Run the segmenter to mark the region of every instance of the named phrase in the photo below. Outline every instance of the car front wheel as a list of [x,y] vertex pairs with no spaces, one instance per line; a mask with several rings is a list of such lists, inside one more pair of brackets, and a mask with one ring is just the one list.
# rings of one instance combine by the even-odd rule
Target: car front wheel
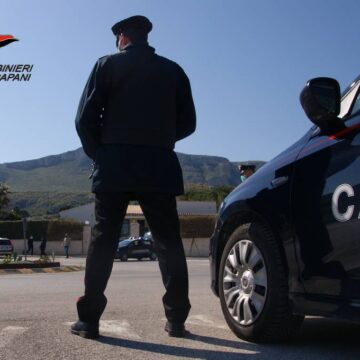
[[271,232],[260,223],[256,222],[240,226],[232,233],[224,249],[220,263],[219,276],[219,292],[222,310],[225,318],[232,331],[239,337],[248,341],[261,342],[274,342],[286,340],[292,337],[300,327],[304,317],[292,314],[288,297],[287,272],[282,259],[279,245]]

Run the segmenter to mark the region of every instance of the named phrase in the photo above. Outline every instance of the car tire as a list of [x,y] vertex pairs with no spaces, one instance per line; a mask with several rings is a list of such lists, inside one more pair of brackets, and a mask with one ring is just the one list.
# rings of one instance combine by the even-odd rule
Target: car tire
[[120,256],[120,260],[125,262],[129,259],[128,258],[127,254],[123,253],[125,254],[121,254]]
[[262,343],[286,341],[294,336],[301,326],[304,316],[292,314],[288,293],[288,285],[287,270],[281,255],[281,248],[271,231],[260,223],[255,222],[237,227],[231,235],[225,246],[220,263],[219,274],[219,293],[222,310],[227,323],[232,331],[240,338],[249,341]]
[[157,256],[155,252],[151,252],[150,255],[150,260],[153,261],[157,260]]

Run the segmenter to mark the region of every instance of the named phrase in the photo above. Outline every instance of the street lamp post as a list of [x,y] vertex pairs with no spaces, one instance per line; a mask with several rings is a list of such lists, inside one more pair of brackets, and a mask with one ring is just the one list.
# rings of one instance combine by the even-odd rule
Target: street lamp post
[[27,224],[27,218],[25,217],[23,217],[22,220],[23,233],[24,243],[24,250],[23,252],[25,256],[26,253],[26,240]]

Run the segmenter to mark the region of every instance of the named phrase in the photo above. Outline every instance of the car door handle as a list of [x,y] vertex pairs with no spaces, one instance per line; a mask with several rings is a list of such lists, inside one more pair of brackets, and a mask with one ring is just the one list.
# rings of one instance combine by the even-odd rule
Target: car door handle
[[289,178],[288,176],[282,176],[284,177],[279,177],[274,179],[274,180],[271,181],[271,188],[276,188],[282,185],[283,185],[288,182]]

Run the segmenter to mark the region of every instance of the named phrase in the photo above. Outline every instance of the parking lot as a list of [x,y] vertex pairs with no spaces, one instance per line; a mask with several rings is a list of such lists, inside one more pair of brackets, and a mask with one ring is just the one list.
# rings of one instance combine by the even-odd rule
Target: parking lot
[[[258,345],[244,342],[235,337],[226,325],[221,312],[218,299],[213,296],[209,287],[209,265],[207,259],[189,259],[191,312],[186,325],[191,334],[185,339],[169,338],[163,330],[165,322],[161,301],[163,290],[157,262],[129,260],[127,263],[115,262],[112,276],[107,291],[108,305],[102,319],[101,328],[102,337],[98,340],[87,340],[70,334],[69,326],[76,318],[75,301],[82,292],[84,271],[67,273],[45,274],[6,275],[0,276],[0,359],[156,359],[276,359],[358,359],[360,352],[359,336],[360,325],[319,318],[308,318],[305,323],[297,339],[290,343],[279,345]],[[85,262],[84,258],[59,259],[64,264],[81,265]]]

